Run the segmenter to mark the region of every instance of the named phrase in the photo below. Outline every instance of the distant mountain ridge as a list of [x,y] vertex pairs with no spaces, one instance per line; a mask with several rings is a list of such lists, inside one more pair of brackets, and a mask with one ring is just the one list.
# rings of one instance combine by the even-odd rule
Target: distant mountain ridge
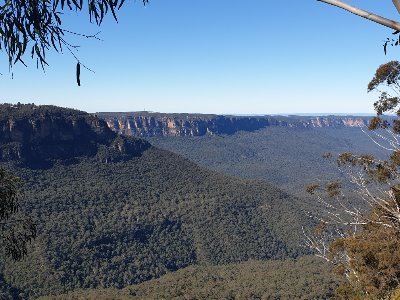
[[102,112],[96,114],[105,120],[109,128],[118,133],[128,135],[139,137],[170,136],[200,136],[218,134],[233,134],[239,131],[253,131],[270,126],[298,128],[339,127],[362,127],[367,125],[370,117],[354,116],[273,116],[269,115],[261,116],[240,116],[201,114],[170,114],[146,112],[128,112],[124,113]]

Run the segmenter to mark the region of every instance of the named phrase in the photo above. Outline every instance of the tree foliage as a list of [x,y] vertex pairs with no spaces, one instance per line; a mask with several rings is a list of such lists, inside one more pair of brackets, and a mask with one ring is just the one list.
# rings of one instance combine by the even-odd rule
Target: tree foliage
[[29,217],[27,218],[18,213],[19,211],[19,204],[18,204],[20,180],[19,178],[7,172],[3,169],[0,169],[0,237],[1,245],[4,249],[6,255],[10,256],[15,260],[19,260],[27,254],[27,243],[34,239],[36,236],[36,226]]
[[[395,134],[400,133],[400,101],[400,62],[396,61],[391,61],[380,66],[376,71],[374,76],[368,85],[368,92],[375,91],[379,92],[379,98],[374,104],[374,108],[377,114],[370,122],[369,129],[376,129],[380,128],[385,129],[391,128]],[[398,118],[393,120],[391,123],[381,117],[386,113],[395,113]],[[398,144],[397,140],[393,140],[395,144]]]
[[[10,68],[15,64],[21,61],[25,66],[24,57],[28,52],[32,59],[36,59],[38,67],[39,63],[43,67],[47,65],[46,58],[46,54],[48,50],[54,50],[61,53],[65,48],[73,54],[72,48],[76,47],[68,42],[67,34],[73,34],[88,37],[96,37],[96,35],[89,36],[81,33],[72,32],[64,28],[62,21],[64,11],[72,11],[81,12],[87,9],[89,16],[89,21],[100,25],[106,15],[111,13],[115,20],[117,20],[117,12],[123,5],[126,0],[88,0],[86,3],[82,0],[4,0],[0,2],[0,51],[4,51],[8,59],[8,63]],[[142,0],[143,4],[147,4],[149,0]]]
[[247,261],[239,263],[215,266],[205,265],[194,265],[165,275],[160,278],[118,289],[113,288],[103,289],[82,289],[59,295],[39,298],[56,300],[67,299],[189,299],[193,300],[208,299],[312,299],[329,299],[334,295],[334,291],[339,282],[338,276],[332,276],[332,267],[326,263],[322,263],[312,256],[307,256],[294,260]]
[[[354,185],[361,201],[356,204],[349,202],[341,189],[341,185],[336,182],[324,185],[312,184],[307,188],[308,192],[316,194],[318,198],[326,207],[325,213],[317,217],[321,222],[321,227],[312,234],[306,234],[306,244],[315,251],[317,255],[334,264],[338,273],[346,277],[348,281],[337,290],[337,298],[342,299],[381,299],[389,297],[400,284],[400,130],[400,109],[399,105],[400,79],[400,63],[394,60],[379,67],[368,86],[368,92],[375,91],[379,92],[379,97],[374,106],[377,116],[371,119],[368,129],[375,130],[368,134],[374,142],[389,153],[387,159],[380,159],[370,155],[359,155],[347,152],[338,156],[336,160],[337,166],[348,175],[350,183]],[[384,114],[396,112],[393,120]]]
[[[400,259],[400,231],[396,228],[389,228],[376,223],[371,222],[363,226],[362,231],[354,235],[338,239],[332,243],[331,248],[333,254],[345,253],[351,258],[350,265],[354,272],[348,275],[352,285],[344,285],[339,289],[337,294],[342,296],[350,291],[356,295],[363,296],[368,295],[374,299],[380,299],[386,297],[399,285]],[[342,262],[337,265],[336,272],[343,276],[347,266]],[[373,214],[384,215],[383,211],[374,211]]]
[[[148,280],[193,264],[224,264],[250,260],[281,259],[300,256],[308,251],[298,244],[301,237],[301,223],[308,228],[310,220],[304,220],[300,201],[263,182],[256,182],[228,177],[208,171],[170,152],[150,148],[140,157],[125,161],[104,163],[96,158],[81,158],[74,164],[65,165],[60,162],[48,169],[33,169],[12,166],[25,181],[25,196],[22,200],[27,212],[37,220],[40,236],[34,241],[32,254],[16,266],[8,260],[2,270],[7,282],[27,293],[30,297],[57,293],[78,288],[115,287],[119,288]],[[44,265],[42,269],[35,268],[38,260]]]

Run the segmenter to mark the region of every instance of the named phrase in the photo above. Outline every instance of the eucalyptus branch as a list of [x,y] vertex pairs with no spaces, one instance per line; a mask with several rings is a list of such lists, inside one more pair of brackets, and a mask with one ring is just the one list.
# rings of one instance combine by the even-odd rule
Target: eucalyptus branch
[[338,7],[356,15],[372,21],[384,26],[392,29],[398,31],[400,30],[400,23],[396,21],[386,18],[356,7],[348,4],[344,2],[337,0],[318,0],[316,1],[322,2]]

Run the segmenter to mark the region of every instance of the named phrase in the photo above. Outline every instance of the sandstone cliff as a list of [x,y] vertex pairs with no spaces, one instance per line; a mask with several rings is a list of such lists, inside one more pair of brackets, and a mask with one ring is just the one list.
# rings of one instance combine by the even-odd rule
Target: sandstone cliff
[[267,126],[277,126],[306,128],[325,127],[355,127],[366,126],[369,118],[365,117],[352,117],[328,116],[320,117],[286,116],[233,116],[211,115],[189,114],[167,114],[143,112],[135,112],[131,113],[98,113],[98,115],[106,121],[109,128],[118,133],[128,135],[140,137],[163,136],[197,136],[217,134],[232,134],[238,131],[252,131],[263,128]]
[[0,107],[0,160],[16,160],[40,163],[50,159],[67,159],[80,156],[91,156],[98,155],[100,160],[109,160],[113,157],[116,161],[116,151],[122,155],[135,154],[134,144],[139,152],[150,145],[147,142],[130,138],[121,138],[107,126],[106,122],[96,116],[80,111],[52,106],[21,105],[3,104]]

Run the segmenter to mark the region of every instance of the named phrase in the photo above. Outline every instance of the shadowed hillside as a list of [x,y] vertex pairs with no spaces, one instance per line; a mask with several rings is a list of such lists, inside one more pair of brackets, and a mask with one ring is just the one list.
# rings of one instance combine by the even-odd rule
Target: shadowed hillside
[[48,168],[30,168],[28,164],[21,164],[19,159],[3,162],[2,166],[22,177],[24,183],[24,196],[21,203],[23,210],[37,222],[39,235],[30,247],[28,257],[21,262],[1,261],[0,266],[8,290],[16,289],[30,297],[42,295],[56,294],[78,288],[121,287],[149,280],[194,264],[217,265],[253,260],[264,260],[292,258],[307,253],[302,246],[302,226],[311,226],[303,211],[310,205],[262,181],[252,181],[229,177],[203,168],[178,155],[152,147],[142,140],[115,136],[106,143],[102,144],[95,139],[86,142],[96,144],[96,153],[64,158],[44,158],[52,162]]
[[51,166],[51,160],[58,159],[66,160],[81,156],[98,156],[98,159],[105,161],[127,159],[138,155],[151,146],[144,141],[130,137],[121,137],[112,132],[103,120],[85,112],[53,106],[39,106],[32,104],[22,105],[0,104],[0,160],[5,162],[9,160],[40,168]]

